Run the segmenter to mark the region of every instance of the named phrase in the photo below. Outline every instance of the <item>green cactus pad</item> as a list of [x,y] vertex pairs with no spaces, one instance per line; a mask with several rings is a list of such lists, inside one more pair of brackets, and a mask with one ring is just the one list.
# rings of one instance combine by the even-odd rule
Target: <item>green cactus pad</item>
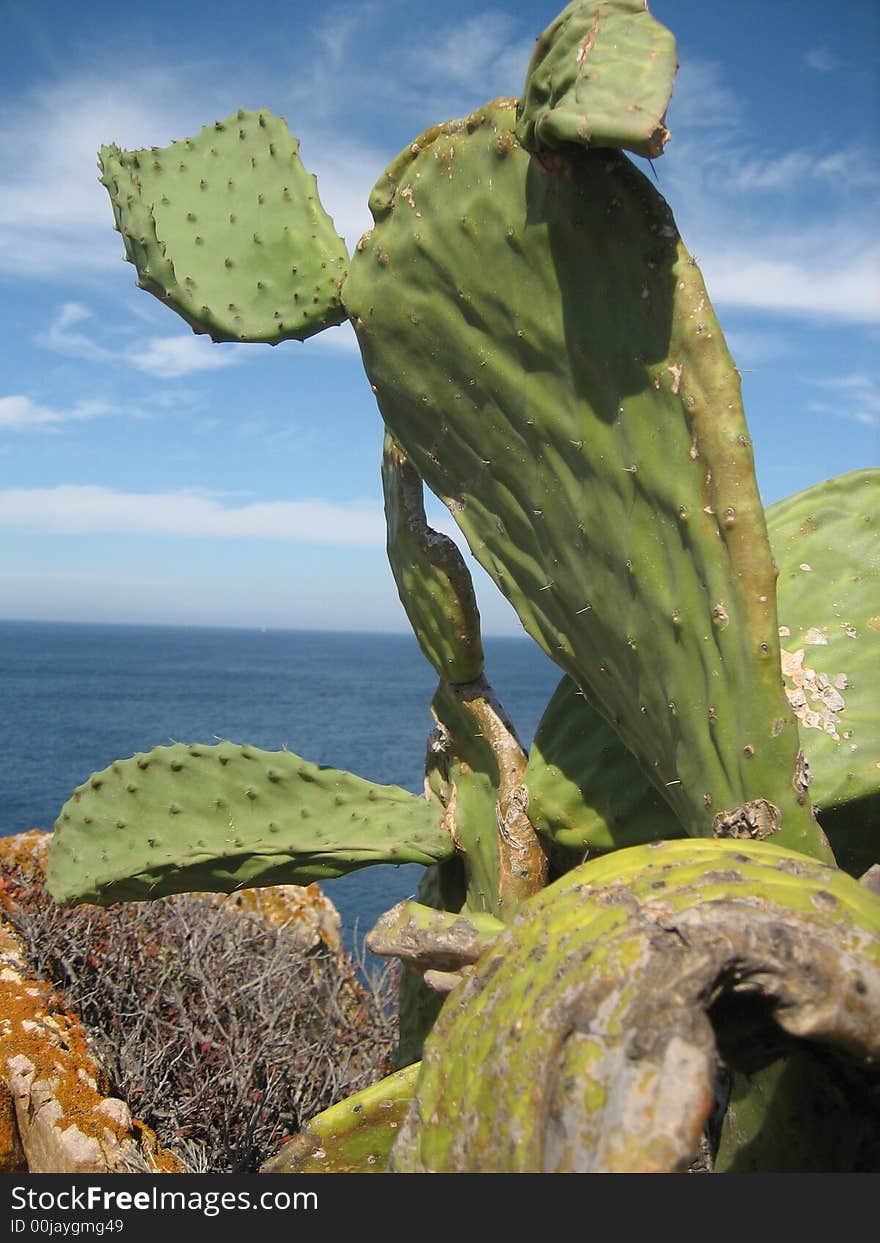
[[86,901],[106,905],[119,900],[143,900],[186,891],[231,892],[240,888],[286,883],[301,884],[339,876],[371,864],[436,863],[454,855],[453,841],[441,826],[439,810],[425,800],[395,786],[378,786],[344,771],[319,767],[288,751],[270,752],[226,742],[211,746],[174,744],[115,763],[77,789],[61,811],[50,847],[46,883],[56,901],[69,904]]
[[880,469],[856,471],[813,487],[771,506],[767,514],[772,547],[779,567],[779,613],[786,691],[798,716],[801,739],[812,777],[809,791],[840,865],[857,876],[880,859],[880,525]]
[[518,114],[517,135],[523,146],[535,152],[574,143],[585,146],[623,148],[648,158],[660,155],[669,136],[664,121],[677,67],[675,37],[649,14],[645,0],[576,0],[565,8],[539,39],[531,61]]
[[205,128],[194,138],[177,141],[167,147],[125,152],[111,145],[100,151],[101,180],[110,194],[117,226],[124,239],[127,258],[138,267],[139,284],[175,309],[198,333],[209,333],[215,341],[277,342],[292,338],[302,340],[346,318],[339,293],[348,268],[347,251],[319,200],[314,176],[304,170],[298,154],[298,141],[290,135],[285,121],[266,111],[242,111]]
[[441,678],[450,683],[468,683],[480,676],[484,664],[479,615],[471,577],[460,551],[452,540],[428,526],[424,510],[422,480],[387,433],[383,450],[382,478],[384,490],[388,556],[400,598],[423,653]]
[[420,1065],[415,1063],[350,1096],[313,1118],[304,1131],[284,1145],[276,1155],[263,1164],[261,1174],[385,1173],[390,1152],[413,1095]]
[[769,843],[698,840],[657,843],[618,851],[575,869],[528,902],[445,1005],[426,1045],[414,1102],[390,1160],[397,1172],[652,1172],[688,1169],[712,1109],[720,1057],[732,1066],[764,1049],[768,1064],[781,1050],[819,1045],[840,1053],[868,1092],[880,1057],[880,901],[845,873]]
[[[880,718],[877,707],[880,660],[880,549],[876,520],[880,507],[880,470],[862,470],[819,484],[771,506],[766,514],[771,546],[779,568],[778,603],[786,686],[799,714],[801,740],[811,775],[809,790],[840,866],[857,876],[880,859]],[[530,819],[541,832],[569,849],[602,851],[683,833],[676,820],[662,804],[632,755],[567,677],[563,679],[539,724],[526,768]]]
[[827,847],[796,782],[798,754],[797,724],[781,686],[773,569],[736,373],[696,265],[681,244],[668,205],[621,153],[570,148],[547,165],[530,158],[514,138],[514,102],[498,101],[466,119],[430,130],[395,161],[370,198],[376,227],[361,240],[343,291],[385,422],[426,483],[451,508],[475,555],[515,607],[526,629],[583,689],[623,738],[689,834],[778,831],[779,843],[828,857]]
[[715,1173],[786,1172],[821,1173],[876,1172],[880,1165],[880,1110],[874,1093],[862,1091],[858,1078],[842,1074],[840,1065],[824,1050],[804,1048],[755,1072],[735,1074],[714,1163]]
[[536,729],[524,778],[529,797],[529,816],[536,829],[581,862],[586,853],[601,853],[656,840],[682,838],[684,831],[669,806],[641,770],[635,759],[601,715],[591,708],[571,677],[563,677]]

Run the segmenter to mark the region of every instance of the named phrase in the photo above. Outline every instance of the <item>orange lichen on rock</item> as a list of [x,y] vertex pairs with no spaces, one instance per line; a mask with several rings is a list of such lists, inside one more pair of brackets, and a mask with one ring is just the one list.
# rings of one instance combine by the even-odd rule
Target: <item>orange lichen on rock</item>
[[[107,1084],[81,1024],[55,989],[32,973],[22,941],[7,920],[0,915],[0,1113],[0,1158],[34,1173],[92,1173],[181,1171],[183,1167],[173,1155],[158,1148],[148,1129],[135,1122],[125,1102],[107,1095]],[[34,832],[0,840],[0,864],[40,875],[48,835]],[[2,889],[2,904],[8,911],[16,901],[13,886]]]
[[226,909],[236,909],[256,917],[264,922],[293,933],[304,950],[315,948],[322,944],[339,953],[343,948],[340,930],[341,920],[338,912],[316,882],[306,886],[283,884],[259,888],[241,890],[229,895],[215,895]]

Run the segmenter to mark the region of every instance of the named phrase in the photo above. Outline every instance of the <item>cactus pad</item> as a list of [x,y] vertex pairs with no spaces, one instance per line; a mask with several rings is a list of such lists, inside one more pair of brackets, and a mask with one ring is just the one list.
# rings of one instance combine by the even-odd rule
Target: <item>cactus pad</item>
[[606,852],[651,841],[681,837],[685,833],[672,811],[607,722],[587,702],[575,683],[567,676],[562,679],[537,727],[524,778],[528,790],[530,819],[540,833],[574,856]]
[[880,1169],[880,1103],[857,1076],[841,1075],[839,1066],[826,1050],[804,1047],[751,1074],[739,1073],[733,1077],[728,1107],[723,1120],[714,1167],[716,1173],[782,1172],[831,1173],[866,1172]]
[[314,176],[306,173],[285,122],[265,110],[240,112],[205,128],[194,138],[173,142],[169,147],[126,152],[112,145],[100,151],[101,179],[111,197],[116,223],[124,239],[127,258],[137,266],[140,285],[175,309],[199,333],[209,333],[215,341],[277,342],[291,338],[302,340],[346,318],[339,293],[348,268],[347,251],[319,200]]
[[841,1054],[868,1093],[880,1055],[880,901],[845,873],[765,842],[685,841],[629,848],[576,868],[529,902],[444,1007],[425,1048],[415,1099],[390,1160],[398,1172],[656,1172],[688,1169],[714,1104],[717,1066],[763,1055],[768,1064],[783,1050],[817,1043]]
[[648,158],[660,155],[669,136],[664,121],[677,67],[675,40],[671,33],[649,14],[645,0],[575,0],[556,18],[539,39],[530,64],[518,116],[517,135],[523,146],[532,151],[559,148],[567,144],[626,149]]
[[787,694],[799,721],[801,740],[811,773],[810,793],[840,865],[858,875],[880,859],[880,523],[880,468],[853,472],[810,488],[769,508],[768,529],[780,573],[778,585],[783,670]]
[[106,905],[119,900],[142,900],[187,891],[231,892],[239,888],[286,883],[300,884],[335,877],[374,863],[436,863],[454,855],[453,841],[441,826],[438,808],[399,787],[375,785],[349,773],[315,765],[288,751],[267,752],[226,742],[213,746],[175,744],[117,762],[79,787],[61,811],[51,842],[46,883],[55,900],[69,904],[86,901]]
[[273,1174],[288,1173],[310,1174],[331,1173],[382,1173],[386,1171],[388,1157],[412,1097],[420,1066],[415,1063],[344,1099],[313,1118],[304,1131],[286,1143],[276,1155],[264,1163],[261,1172]]
[[[880,547],[876,520],[880,507],[880,470],[862,470],[819,484],[769,507],[766,515],[771,546],[779,568],[778,599],[784,682],[799,723],[801,741],[811,778],[809,790],[840,866],[857,877],[880,858],[880,712],[877,705],[880,662]],[[601,851],[682,834],[675,818],[665,810],[633,757],[567,677],[561,682],[536,731],[525,778],[529,791],[529,814],[537,829],[564,848]]]
[[697,267],[682,245],[666,202],[620,152],[568,148],[545,165],[531,158],[515,140],[513,101],[497,101],[469,118],[430,130],[392,164],[370,199],[376,227],[361,240],[343,291],[385,422],[426,483],[449,506],[476,556],[515,607],[526,629],[581,687],[623,738],[689,834],[778,831],[778,842],[826,857],[826,847],[796,780],[798,744],[796,721],[781,688],[773,570],[742,406],[739,381]]

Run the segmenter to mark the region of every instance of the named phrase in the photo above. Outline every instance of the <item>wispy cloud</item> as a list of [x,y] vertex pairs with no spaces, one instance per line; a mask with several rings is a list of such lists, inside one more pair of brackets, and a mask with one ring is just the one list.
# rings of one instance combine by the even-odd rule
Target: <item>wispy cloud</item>
[[880,321],[880,287],[868,278],[872,271],[880,273],[880,247],[872,241],[854,257],[845,243],[831,239],[825,248],[812,246],[805,237],[799,245],[789,237],[770,236],[754,247],[750,238],[731,238],[723,243],[716,238],[700,256],[700,264],[714,302],[732,307],[750,308],[823,318],[860,321]]
[[802,187],[805,182],[822,182],[845,186],[849,189],[859,187],[880,186],[880,171],[869,152],[853,148],[819,155],[814,151],[800,150],[790,151],[775,159],[756,160],[744,157],[730,172],[730,183],[740,191],[787,191]]
[[101,344],[78,327],[93,319],[92,311],[80,303],[68,302],[61,306],[45,334],[38,337],[38,343],[59,353],[86,361],[118,364],[131,367],[157,378],[171,380],[195,373],[220,369],[242,361],[247,357],[247,348],[233,343],[217,345],[204,335],[152,336],[133,344],[114,348]]
[[96,154],[99,146],[112,140],[131,148],[167,141],[195,118],[192,98],[188,98],[186,87],[193,77],[179,71],[167,70],[139,70],[103,77],[80,73],[51,84],[42,83],[23,98],[17,97],[0,112],[0,166],[4,173],[0,189],[0,271],[25,276],[55,277],[85,270],[102,271],[119,261],[120,243],[112,231],[106,194],[97,181]]
[[476,82],[487,99],[498,93],[519,95],[534,44],[532,39],[521,39],[519,24],[505,12],[489,11],[475,14],[463,21],[435,27],[434,36],[429,43],[420,39],[417,50],[411,44],[408,50],[412,67],[417,67],[421,75],[430,76],[433,80],[471,89]]
[[850,373],[845,375],[825,378],[814,378],[808,381],[811,387],[828,394],[828,398],[812,401],[808,407],[814,414],[829,415],[858,423],[869,427],[880,428],[880,378],[863,373]]
[[0,398],[0,429],[25,430],[36,428],[51,428],[63,424],[88,420],[114,413],[113,408],[106,403],[94,401],[81,401],[71,407],[64,409],[52,408],[35,402],[25,395],[11,395]]
[[804,63],[807,68],[820,73],[830,73],[840,66],[840,59],[828,48],[820,46],[809,50],[804,57]]
[[335,503],[323,500],[305,500],[258,502],[233,507],[209,496],[183,492],[155,493],[129,493],[98,486],[64,485],[48,488],[0,490],[0,527],[22,529],[32,533],[83,534],[169,535],[177,539],[198,538],[270,540],[304,544],[384,548],[385,528],[381,506],[376,502]]
[[737,329],[726,330],[724,334],[729,348],[738,366],[742,369],[757,369],[770,362],[774,362],[792,354],[793,348],[792,341],[783,333],[765,331],[761,332]]
[[719,64],[685,58],[669,113],[673,140],[656,166],[662,190],[675,211],[686,240],[704,271],[715,304],[815,318],[833,318],[865,323],[880,321],[880,248],[867,204],[880,186],[876,158],[859,146],[771,149],[743,104],[730,90]]

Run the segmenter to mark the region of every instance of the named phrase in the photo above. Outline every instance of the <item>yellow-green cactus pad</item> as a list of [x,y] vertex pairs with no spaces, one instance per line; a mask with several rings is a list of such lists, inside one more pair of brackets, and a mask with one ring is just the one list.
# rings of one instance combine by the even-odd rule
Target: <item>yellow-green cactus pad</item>
[[391,1168],[403,1172],[651,1172],[685,1170],[693,1162],[715,1103],[718,1066],[737,1067],[763,1050],[767,1064],[794,1045],[822,1046],[844,1060],[847,1074],[862,1075],[865,1092],[875,1090],[880,1058],[880,900],[846,873],[768,843],[697,840],[658,843],[617,851],[573,870],[522,907],[515,920],[448,999],[426,1044],[415,1099],[391,1158]]

